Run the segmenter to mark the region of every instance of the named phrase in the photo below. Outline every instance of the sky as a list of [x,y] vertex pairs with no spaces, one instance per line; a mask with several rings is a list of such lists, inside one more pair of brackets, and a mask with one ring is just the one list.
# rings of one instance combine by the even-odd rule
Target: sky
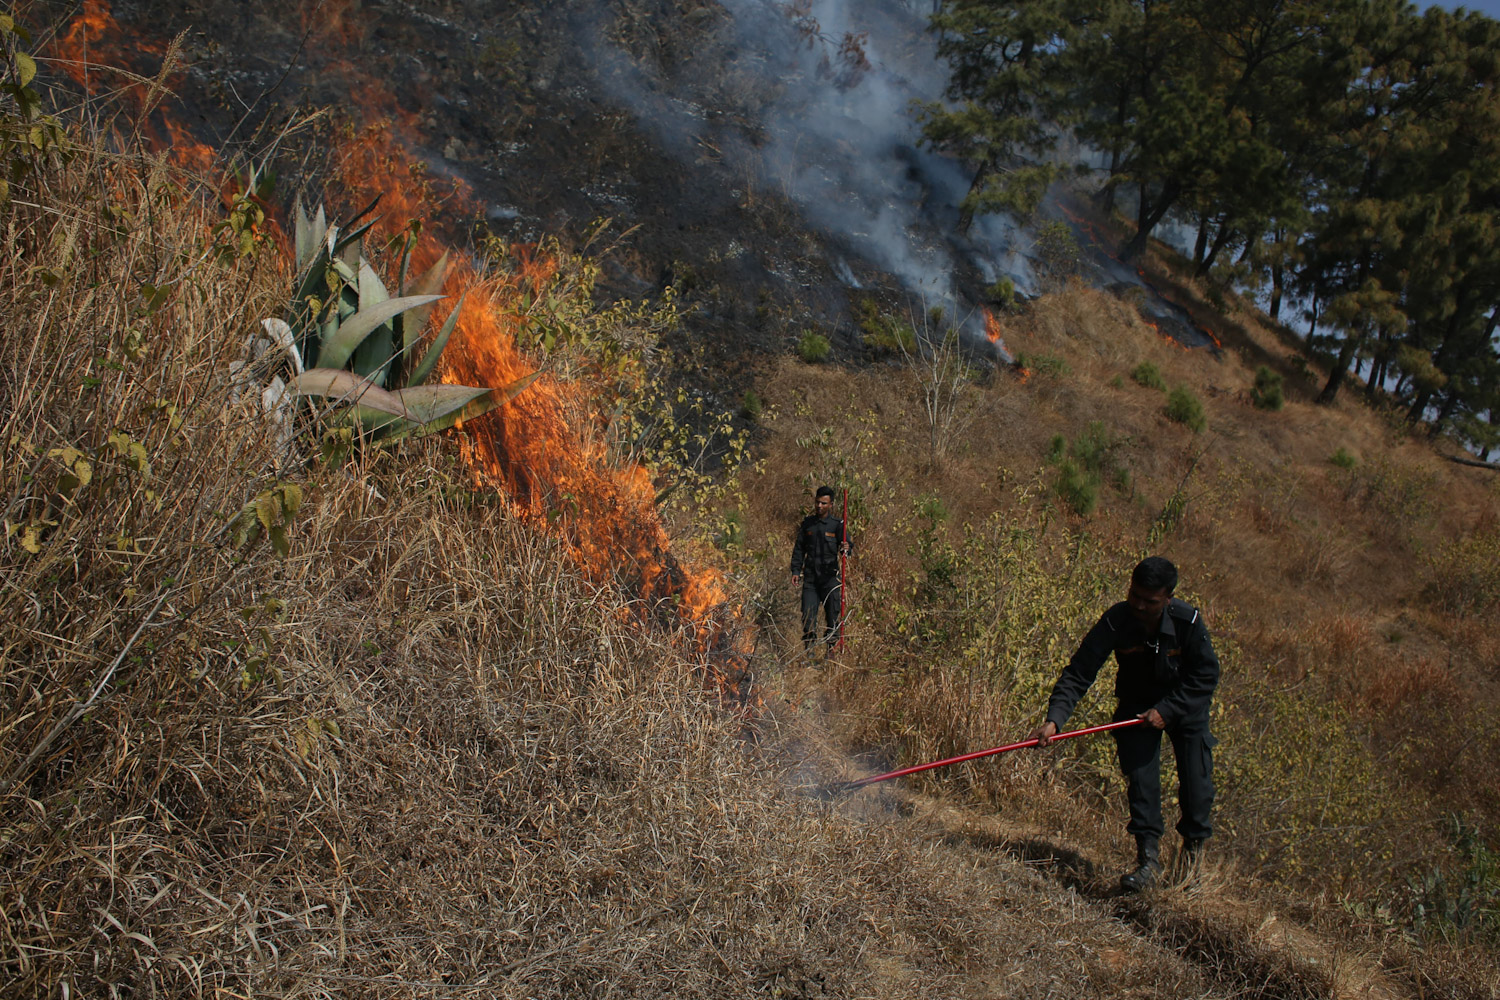
[[[1453,9],[1462,6],[1468,10],[1480,12],[1496,20],[1500,20],[1500,0],[1471,0],[1471,2],[1460,4],[1444,4],[1438,5]],[[1425,7],[1429,5],[1421,4]]]

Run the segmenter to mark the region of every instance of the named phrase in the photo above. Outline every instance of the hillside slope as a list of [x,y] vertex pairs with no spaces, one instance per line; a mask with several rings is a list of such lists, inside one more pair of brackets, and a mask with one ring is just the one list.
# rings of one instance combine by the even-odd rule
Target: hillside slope
[[[682,280],[695,329],[723,335],[704,355],[659,348],[649,379],[671,366],[715,382],[714,350],[732,353],[760,401],[746,458],[699,494],[667,497],[662,544],[602,565],[582,559],[578,524],[645,495],[653,546],[660,528],[650,475],[629,450],[589,446],[615,425],[600,371],[564,353],[550,359],[537,395],[443,438],[342,464],[308,443],[288,462],[241,376],[263,319],[285,310],[292,276],[273,220],[242,254],[219,169],[142,149],[146,131],[70,124],[74,157],[46,162],[4,213],[0,970],[17,996],[1495,996],[1492,762],[1498,750],[1494,475],[1449,463],[1407,429],[1348,397],[1335,408],[1313,408],[1293,345],[1178,292],[1229,347],[1185,352],[1120,297],[1061,279],[1026,309],[999,317],[1027,373],[977,363],[949,370],[953,422],[928,424],[933,372],[846,329],[827,364],[779,350],[813,304],[736,297],[726,325],[712,282]],[[815,793],[826,779],[991,745],[1034,725],[1048,683],[1144,550],[1167,551],[1184,569],[1184,594],[1205,609],[1228,666],[1215,723],[1222,738],[1220,834],[1199,882],[1120,902],[1110,889],[1125,853],[1117,779],[1104,741],[1054,755],[1023,755],[831,801]],[[849,486],[860,540],[846,656],[811,667],[801,661],[783,559],[809,486]],[[613,491],[579,493],[578,481],[527,480],[535,495],[495,489],[484,448],[526,447],[560,423],[583,466]],[[493,324],[464,321],[464,342],[560,317],[596,332],[588,312],[534,313],[517,298],[528,286],[492,258],[467,289]],[[235,543],[231,524],[290,484],[289,553]],[[1132,376],[1147,361],[1203,403],[1200,434],[1166,417],[1163,392]],[[1088,516],[1059,492],[1061,457],[1103,455]],[[1270,412],[1247,401],[1256,366],[1287,373],[1287,407]],[[783,206],[766,210],[819,269],[833,268]],[[714,607],[685,598],[696,572],[722,585]],[[660,250],[619,247],[616,282]]]

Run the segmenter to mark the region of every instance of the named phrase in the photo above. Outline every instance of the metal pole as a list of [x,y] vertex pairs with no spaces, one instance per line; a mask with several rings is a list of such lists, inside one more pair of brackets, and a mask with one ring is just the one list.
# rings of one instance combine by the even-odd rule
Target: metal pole
[[[829,787],[837,792],[850,791],[872,784],[916,773],[1038,745],[1041,740],[1033,738],[1027,740],[942,760],[916,765],[883,774],[841,783]],[[1056,734],[1049,742],[1140,725],[1145,720],[1135,718]]]

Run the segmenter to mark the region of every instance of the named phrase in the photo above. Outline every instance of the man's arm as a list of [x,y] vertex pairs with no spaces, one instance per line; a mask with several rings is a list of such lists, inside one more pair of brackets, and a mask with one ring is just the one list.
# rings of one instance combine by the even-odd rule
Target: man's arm
[[805,555],[803,545],[804,533],[800,522],[795,533],[794,546],[792,552],[790,566],[790,573],[795,583],[802,573]]
[[1078,702],[1089,689],[1106,659],[1114,649],[1116,630],[1110,621],[1110,615],[1107,611],[1087,634],[1054,686],[1045,719],[1061,730]]
[[1220,675],[1220,665],[1201,615],[1188,628],[1182,642],[1178,686],[1154,707],[1166,724],[1171,724],[1186,718],[1207,712]]

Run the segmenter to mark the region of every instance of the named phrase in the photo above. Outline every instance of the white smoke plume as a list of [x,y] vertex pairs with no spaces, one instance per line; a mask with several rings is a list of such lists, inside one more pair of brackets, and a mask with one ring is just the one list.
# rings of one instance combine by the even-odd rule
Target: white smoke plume
[[808,0],[782,4],[769,0],[720,0],[723,11],[713,29],[714,47],[699,58],[714,65],[675,74],[672,83],[649,77],[636,62],[618,54],[609,64],[611,90],[680,157],[697,157],[705,131],[737,175],[795,203],[804,219],[848,254],[891,274],[923,306],[942,305],[960,319],[973,311],[956,291],[955,274],[960,260],[989,283],[1008,276],[1022,295],[1035,293],[1037,281],[1022,250],[1030,244],[1009,220],[996,216],[977,218],[966,239],[957,235],[958,204],[969,188],[970,174],[961,164],[922,149],[913,102],[941,100],[948,76],[925,24],[931,3],[896,0]]

